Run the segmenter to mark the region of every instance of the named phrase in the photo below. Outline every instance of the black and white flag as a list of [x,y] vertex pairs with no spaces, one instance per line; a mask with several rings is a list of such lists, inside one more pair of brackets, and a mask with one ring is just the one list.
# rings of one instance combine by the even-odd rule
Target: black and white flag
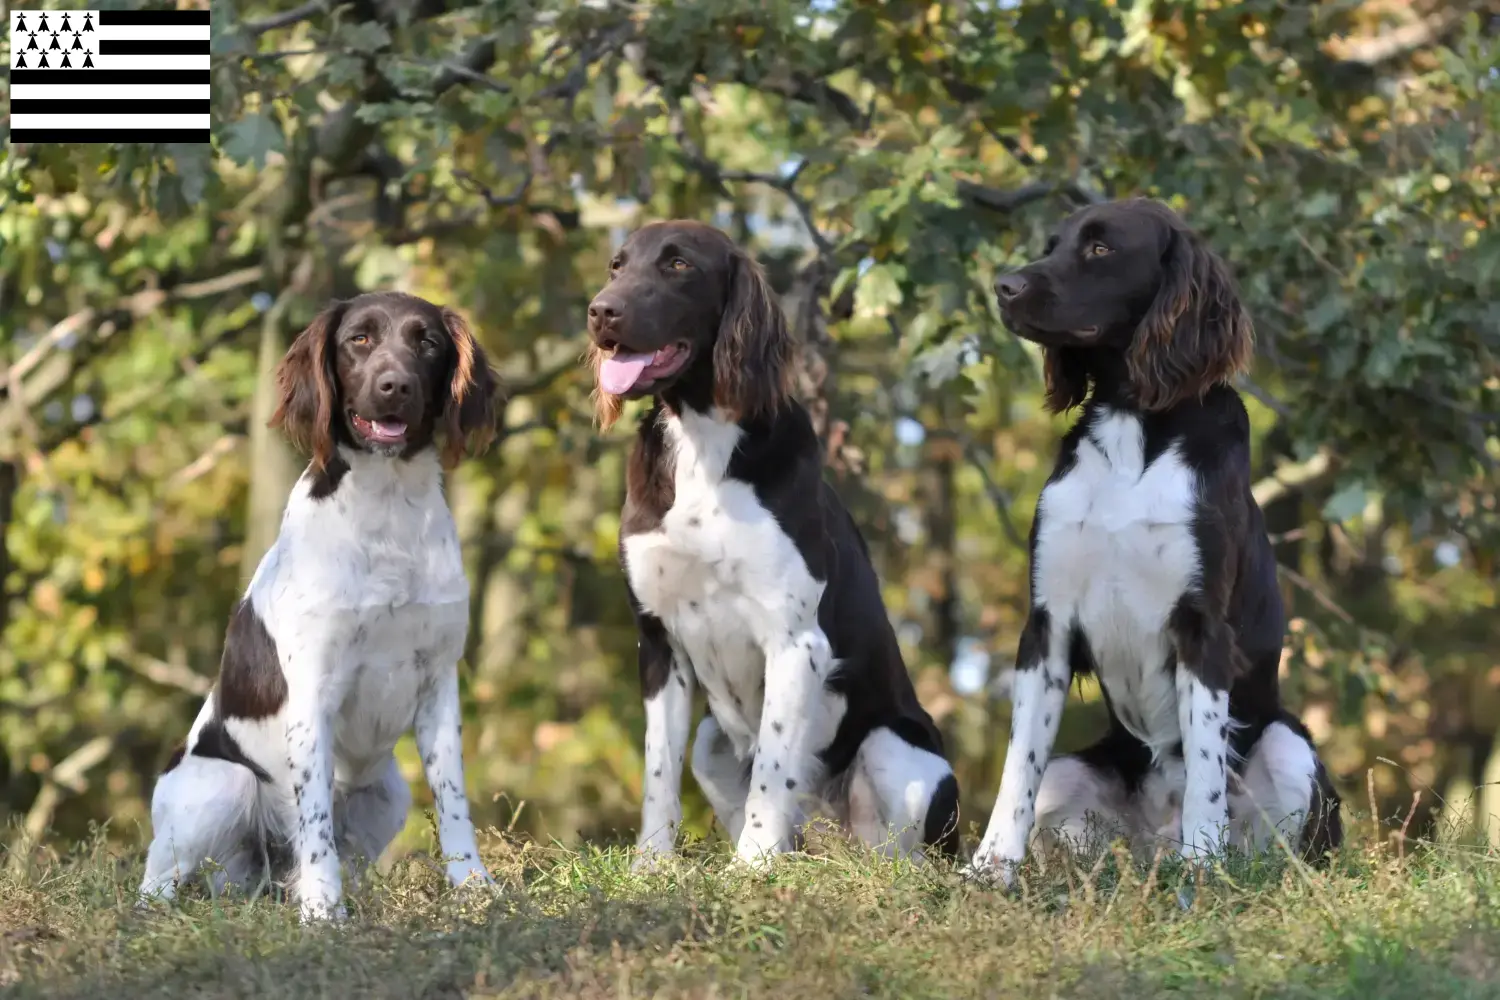
[[168,142],[210,142],[210,13],[206,10],[179,11],[13,10],[10,14],[10,141],[17,143]]

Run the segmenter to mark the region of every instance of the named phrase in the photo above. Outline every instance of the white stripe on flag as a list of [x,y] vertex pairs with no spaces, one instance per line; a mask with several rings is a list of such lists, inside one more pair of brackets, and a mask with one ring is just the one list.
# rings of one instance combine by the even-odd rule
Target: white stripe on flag
[[[48,83],[44,84],[28,83],[12,84],[10,94],[11,101],[36,100],[121,101],[177,100],[211,100],[211,84],[112,84],[101,86],[81,82],[77,84]],[[80,82],[87,77],[80,75]]]
[[209,114],[24,114],[10,115],[9,126],[12,133],[27,130],[162,130],[171,129],[194,130],[209,130],[211,118]]
[[[91,56],[94,68],[118,70],[195,70],[208,71],[211,67],[210,55],[203,54],[166,55],[105,55],[95,54]],[[69,60],[75,69],[83,63],[81,59],[74,57]],[[48,59],[50,67],[57,68],[58,59]],[[35,69],[35,63],[27,62]],[[89,71],[85,69],[80,72],[85,74]]]
[[211,24],[179,25],[105,25],[101,27],[96,24],[91,37],[97,40],[127,40],[150,41],[175,40],[197,40],[208,41],[211,37]]

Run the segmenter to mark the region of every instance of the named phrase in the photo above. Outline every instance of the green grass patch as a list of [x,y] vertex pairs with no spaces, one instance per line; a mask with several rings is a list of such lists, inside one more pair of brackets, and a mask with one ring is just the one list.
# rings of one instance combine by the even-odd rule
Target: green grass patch
[[20,997],[341,997],[727,997],[1074,998],[1128,1000],[1162,997],[1454,1000],[1500,997],[1500,859],[1486,849],[1421,845],[1399,857],[1384,849],[1348,848],[1327,871],[1310,871],[1281,858],[1234,860],[1204,879],[1167,862],[1141,867],[1121,853],[1035,859],[1014,896],[966,885],[945,865],[914,868],[835,844],[816,856],[788,857],[760,876],[739,871],[723,846],[695,847],[654,875],[633,875],[622,849],[566,851],[491,835],[485,855],[502,883],[500,891],[451,891],[425,856],[403,857],[349,896],[350,919],[338,927],[301,927],[293,908],[271,897],[211,899],[198,892],[146,914],[132,907],[142,859],[118,854],[101,841],[61,855],[41,851],[0,875],[0,995]]

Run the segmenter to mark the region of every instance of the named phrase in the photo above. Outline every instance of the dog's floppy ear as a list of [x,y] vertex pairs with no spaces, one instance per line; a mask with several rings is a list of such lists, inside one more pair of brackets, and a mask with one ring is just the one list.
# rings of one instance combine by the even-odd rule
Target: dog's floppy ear
[[441,310],[442,320],[455,348],[455,363],[442,418],[444,432],[443,459],[445,465],[452,467],[460,461],[466,452],[471,455],[481,454],[494,438],[499,381],[466,321],[455,311],[446,307]]
[[1248,367],[1253,353],[1253,327],[1224,262],[1191,232],[1174,227],[1162,263],[1162,281],[1156,298],[1138,328],[1127,359],[1130,377],[1140,406],[1147,411],[1163,411],[1190,399],[1200,399],[1214,384],[1225,383]]
[[736,250],[732,258],[728,295],[714,351],[715,403],[735,420],[774,415],[792,395],[794,345],[783,311],[759,264],[742,250]]
[[347,303],[335,302],[327,306],[294,341],[278,365],[275,376],[279,396],[278,405],[269,422],[269,426],[281,429],[295,449],[309,455],[314,472],[321,470],[333,456],[335,448],[334,425],[339,409],[339,387],[333,364],[332,338],[341,323]]

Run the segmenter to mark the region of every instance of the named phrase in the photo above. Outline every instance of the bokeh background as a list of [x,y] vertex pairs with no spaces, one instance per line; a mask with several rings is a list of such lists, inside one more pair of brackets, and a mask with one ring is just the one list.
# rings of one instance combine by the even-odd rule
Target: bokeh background
[[[984,821],[1001,771],[1008,676],[1025,610],[1025,532],[1064,420],[1041,412],[1038,354],[1002,330],[988,289],[995,273],[1039,254],[1047,228],[1079,204],[1138,193],[1169,201],[1231,262],[1258,328],[1258,362],[1242,386],[1254,423],[1256,489],[1274,535],[1291,622],[1283,668],[1287,699],[1304,714],[1352,808],[1410,817],[1412,834],[1465,830],[1500,811],[1500,620],[1495,613],[1500,443],[1500,3],[1426,0],[1090,0],[527,2],[505,0],[214,3],[214,146],[6,148],[0,167],[0,580],[0,816],[5,836],[65,846],[100,825],[123,846],[141,843],[153,778],[212,683],[228,611],[274,533],[300,462],[267,427],[271,369],[291,339],[330,298],[399,287],[468,314],[511,389],[497,445],[451,480],[475,595],[464,677],[470,788],[480,822],[567,844],[631,835],[642,778],[634,636],[614,552],[630,419],[603,435],[593,426],[581,356],[585,309],[614,248],[637,223],[678,215],[713,221],[754,249],[773,277],[802,345],[800,388],[828,445],[829,473],[867,535],[919,694],[947,734],[964,788],[966,823]],[[1101,723],[1096,688],[1087,685],[1066,716],[1063,748],[1085,742]],[[407,742],[399,754],[419,793],[403,845],[429,842],[418,760]],[[691,827],[707,832],[708,814],[688,778]]]

